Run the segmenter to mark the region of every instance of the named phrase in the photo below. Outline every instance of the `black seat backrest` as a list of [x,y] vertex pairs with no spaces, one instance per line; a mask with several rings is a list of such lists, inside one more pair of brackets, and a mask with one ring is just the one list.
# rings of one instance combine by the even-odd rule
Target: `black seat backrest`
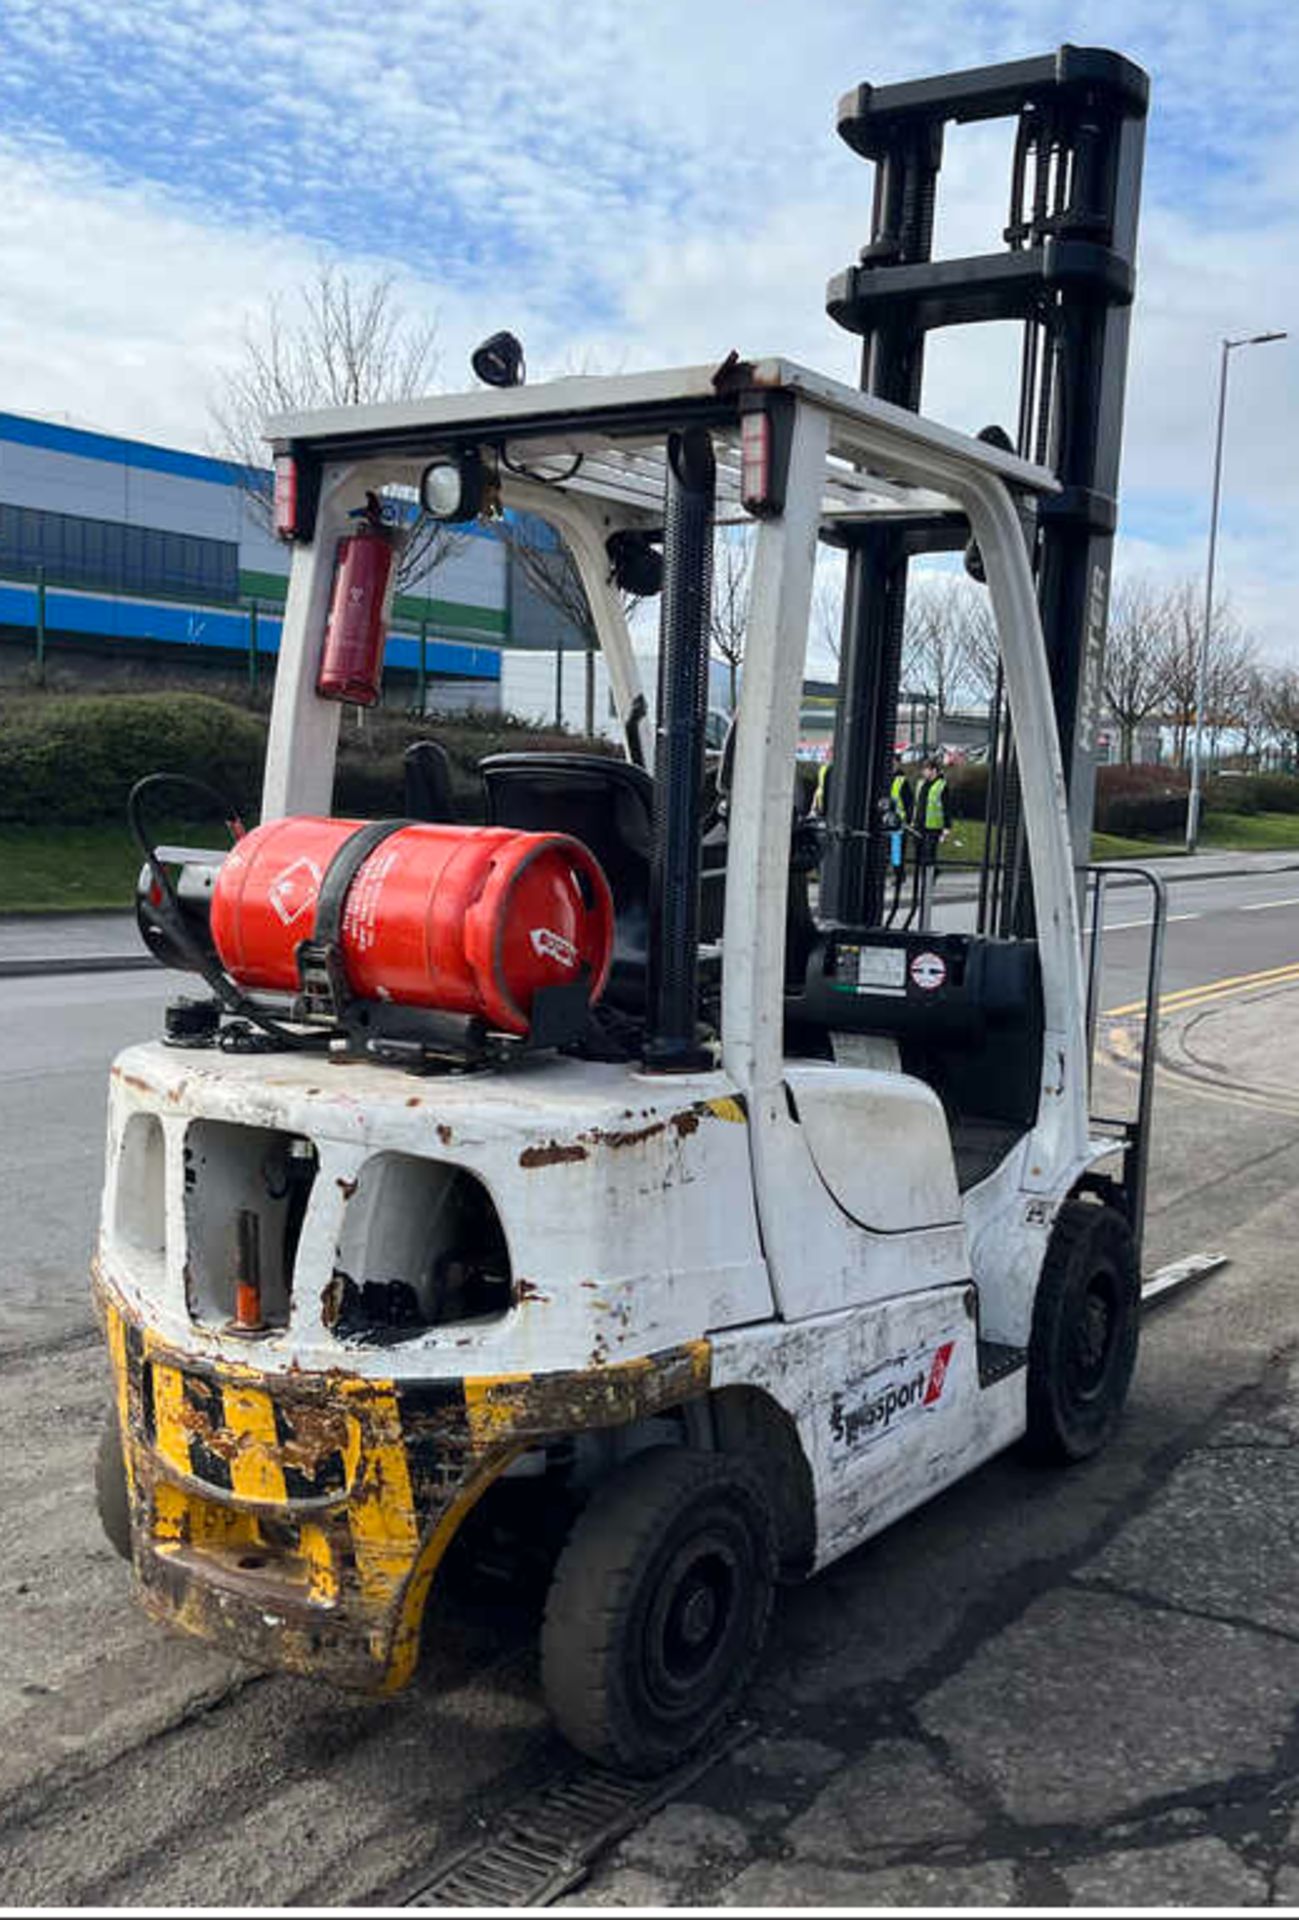
[[459,817],[452,786],[450,758],[444,746],[435,740],[420,740],[408,746],[403,755],[404,791],[404,812],[408,818],[435,823],[456,823]]
[[485,790],[487,824],[529,831],[567,833],[584,844],[599,862],[611,887],[615,910],[614,956],[605,997],[626,1012],[642,1012],[645,1004],[649,904],[653,782],[647,771],[627,761],[593,755],[518,751],[491,755],[479,763]]

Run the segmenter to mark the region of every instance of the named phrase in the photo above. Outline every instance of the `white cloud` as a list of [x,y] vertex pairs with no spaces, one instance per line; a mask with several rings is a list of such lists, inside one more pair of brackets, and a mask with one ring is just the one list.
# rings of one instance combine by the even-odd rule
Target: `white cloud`
[[[824,282],[853,259],[868,230],[872,172],[833,136],[835,101],[851,86],[1037,53],[1080,33],[1075,9],[1059,0],[991,0],[976,13],[950,0],[905,12],[876,0],[807,0],[795,17],[783,0],[657,0],[654,6],[502,0],[376,17],[340,0],[317,0],[310,12],[233,0],[6,0],[0,38],[6,192],[0,208],[0,404],[194,446],[207,443],[206,399],[215,373],[237,353],[242,315],[304,279],[321,248],[399,269],[406,304],[438,316],[448,383],[478,336],[505,323],[524,334],[532,367],[633,367],[775,348],[852,378],[858,346],[824,317]],[[1197,573],[1204,563],[1218,338],[1299,321],[1295,105],[1299,38],[1274,0],[1222,7],[1192,0],[1091,0],[1085,38],[1122,48],[1153,71],[1154,89],[1124,460],[1122,553]],[[1293,457],[1299,358],[1291,344],[1233,356],[1221,578],[1274,652],[1299,645],[1299,586],[1289,529],[1299,507]],[[992,245],[1005,219],[1006,133],[976,126],[950,133],[939,244],[955,252]],[[931,345],[928,408],[970,429],[1008,412],[1014,343],[986,332]]]

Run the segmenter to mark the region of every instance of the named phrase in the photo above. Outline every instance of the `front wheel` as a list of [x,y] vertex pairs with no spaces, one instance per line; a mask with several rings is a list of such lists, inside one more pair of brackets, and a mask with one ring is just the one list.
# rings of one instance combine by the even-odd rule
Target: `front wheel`
[[679,1763],[737,1708],[756,1666],[770,1618],[776,1572],[775,1528],[761,1481],[743,1460],[684,1449],[653,1448],[635,1457],[597,1489],[565,1546],[548,1600],[542,1638],[542,1673],[547,1702],[561,1730],[578,1750],[597,1761],[645,1776],[660,1773]]
[[1135,1245],[1126,1220],[1114,1208],[1073,1199],[1061,1207],[1047,1248],[1035,1302],[1028,1358],[1026,1447],[1035,1458],[1048,1463],[1068,1463],[1092,1456],[1108,1442],[1121,1416],[1136,1360],[1140,1313],[1140,1273]]

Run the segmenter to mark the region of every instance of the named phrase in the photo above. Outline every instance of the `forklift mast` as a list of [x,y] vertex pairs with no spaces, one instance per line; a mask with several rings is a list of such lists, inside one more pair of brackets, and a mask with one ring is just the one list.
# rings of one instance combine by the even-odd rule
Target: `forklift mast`
[[[837,130],[854,151],[877,165],[871,233],[857,263],[830,280],[826,310],[839,324],[862,337],[861,391],[913,410],[921,410],[926,336],[931,330],[1010,320],[1022,322],[1023,340],[1015,450],[1055,473],[1063,490],[1041,503],[1029,535],[1067,790],[1075,863],[1087,863],[1094,802],[1095,742],[1114,531],[1148,84],[1143,70],[1112,51],[1063,45],[1056,54],[878,88],[863,83],[840,101]],[[888,836],[878,825],[889,787],[897,723],[908,566],[915,554],[964,548],[967,530],[939,516],[916,516],[891,524],[844,529],[848,558],[827,854],[822,877],[823,913],[842,924],[878,925],[883,911]],[[1014,116],[1016,123],[1004,248],[972,258],[931,258],[945,125]],[[1003,734],[1000,683],[991,703],[988,832],[980,890],[980,931],[1026,936],[1032,929],[1013,752]]]

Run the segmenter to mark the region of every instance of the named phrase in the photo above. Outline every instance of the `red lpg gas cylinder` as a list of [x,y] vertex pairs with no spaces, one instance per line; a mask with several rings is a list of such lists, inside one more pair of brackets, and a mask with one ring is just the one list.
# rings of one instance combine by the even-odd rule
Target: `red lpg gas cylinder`
[[380,698],[388,589],[396,554],[397,534],[375,517],[340,540],[317,679],[317,693],[322,697],[361,706],[373,706]]
[[[592,1002],[604,988],[612,951],[613,905],[605,875],[593,855],[576,840],[557,834],[413,823],[392,831],[360,864],[344,898],[339,943],[347,983],[356,997],[484,1017],[492,1027],[520,1036],[528,1031],[534,994],[542,987],[570,984],[589,968]],[[333,858],[366,822],[305,816],[276,820],[251,831],[232,849],[219,870],[211,901],[211,930],[223,967],[245,989],[298,990],[297,946],[313,935],[320,887]]]

